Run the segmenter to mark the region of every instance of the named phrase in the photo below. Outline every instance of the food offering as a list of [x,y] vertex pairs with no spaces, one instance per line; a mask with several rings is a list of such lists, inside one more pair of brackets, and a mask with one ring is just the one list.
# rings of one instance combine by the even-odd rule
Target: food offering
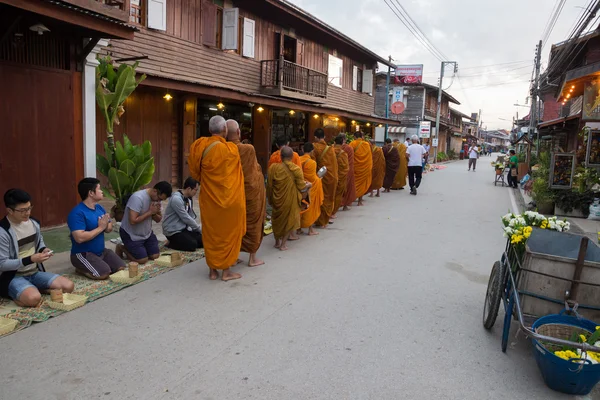
[[553,153],[551,162],[550,183],[551,188],[556,189],[570,189],[573,184],[573,178],[575,170],[575,162],[576,164],[575,154],[565,153]]

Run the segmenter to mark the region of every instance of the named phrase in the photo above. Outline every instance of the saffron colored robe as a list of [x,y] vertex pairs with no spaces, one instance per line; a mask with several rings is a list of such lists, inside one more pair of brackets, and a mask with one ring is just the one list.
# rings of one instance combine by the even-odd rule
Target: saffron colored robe
[[334,149],[336,154],[338,166],[338,184],[336,190],[336,195],[334,203],[334,214],[338,211],[342,203],[343,197],[346,192],[348,188],[347,184],[349,167],[348,154],[343,150],[342,145],[335,145]]
[[328,169],[325,175],[322,179],[322,183],[324,195],[324,200],[321,209],[321,213],[319,218],[317,224],[321,226],[327,226],[329,222],[331,215],[334,214],[334,205],[338,179],[338,173],[337,160],[333,146],[329,146],[322,138],[319,142],[314,143],[313,159],[317,162],[317,171],[324,166]]
[[246,232],[246,201],[244,187],[244,179],[238,147],[233,143],[227,143],[224,138],[215,135],[210,137],[203,137],[197,140],[192,144],[188,160],[191,176],[200,182],[199,204],[201,212],[201,219],[206,261],[210,269],[226,270],[237,262],[243,238]]
[[383,187],[386,189],[390,189],[392,186],[397,172],[398,172],[400,165],[400,156],[397,148],[396,148],[390,144],[386,144],[383,148],[383,153],[385,158],[386,166],[386,171],[384,179]]
[[351,206],[357,196],[356,195],[355,175],[354,168],[354,150],[349,144],[345,144],[340,147],[346,152],[348,159],[348,163],[349,167],[347,177],[347,189],[343,196],[342,203],[343,206]]
[[239,151],[244,177],[244,185],[246,201],[246,233],[242,240],[241,251],[253,254],[257,252],[260,247],[264,233],[264,223],[266,215],[266,190],[264,182],[264,176],[260,164],[258,163],[254,146],[235,141]]
[[394,189],[398,189],[403,188],[406,184],[407,177],[408,171],[408,161],[406,158],[406,150],[407,148],[405,144],[396,142],[394,145],[399,153],[400,161],[400,165],[397,173],[396,173],[392,187]]
[[[271,156],[269,160],[267,169],[268,169],[275,163],[281,163],[282,161],[280,153],[280,150],[276,150]],[[299,167],[302,168],[302,167],[298,153],[294,152],[293,159],[292,157],[292,162]]]
[[356,196],[359,198],[363,196],[368,192],[371,185],[372,177],[372,171],[373,165],[372,152],[370,144],[361,138],[357,138],[349,144],[354,150],[354,172],[356,188]]
[[300,157],[302,165],[304,180],[312,184],[309,194],[310,203],[308,209],[301,211],[301,228],[307,228],[313,225],[317,220],[321,214],[322,206],[324,199],[324,195],[322,181],[317,175],[317,164],[308,153]]
[[383,187],[383,183],[385,175],[386,165],[385,158],[382,149],[375,145],[373,146],[372,157],[373,161],[372,178],[371,186],[369,190],[371,191],[378,190]]
[[292,162],[288,161],[280,163],[275,163],[268,169],[267,196],[269,203],[272,207],[272,226],[275,239],[277,240],[281,239],[290,232],[300,228],[300,213],[302,197],[301,191],[306,185],[302,171],[299,167]]

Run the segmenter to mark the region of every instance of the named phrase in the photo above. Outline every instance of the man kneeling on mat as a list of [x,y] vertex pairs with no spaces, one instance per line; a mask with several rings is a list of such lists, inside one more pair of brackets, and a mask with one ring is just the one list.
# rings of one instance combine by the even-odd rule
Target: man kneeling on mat
[[193,209],[193,199],[198,192],[200,182],[190,177],[184,182],[183,189],[173,193],[166,208],[164,217],[162,222],[163,232],[168,241],[168,247],[175,250],[190,252],[203,247],[201,229],[200,224],[196,221],[197,216]]
[[105,248],[105,242],[104,233],[110,233],[113,229],[113,224],[110,217],[99,203],[104,197],[99,180],[95,178],[85,178],[78,183],[78,192],[82,200],[70,213],[68,217],[68,223],[72,245],[71,254],[71,262],[77,272],[91,279],[98,280],[107,279],[109,275],[125,268],[125,262],[110,249]]

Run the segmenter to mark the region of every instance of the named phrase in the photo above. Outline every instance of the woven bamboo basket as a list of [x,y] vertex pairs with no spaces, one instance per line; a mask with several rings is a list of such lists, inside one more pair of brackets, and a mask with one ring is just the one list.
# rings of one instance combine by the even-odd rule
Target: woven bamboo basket
[[110,275],[109,278],[112,281],[116,283],[127,284],[132,284],[140,280],[141,279],[141,275],[139,272],[137,276],[136,276],[132,278],[129,277],[129,271],[127,270],[122,270]]
[[88,297],[86,296],[69,293],[63,293],[63,303],[54,302],[49,300],[45,303],[51,308],[64,311],[70,311],[79,307],[82,307],[87,301]]
[[[579,336],[579,334],[588,334],[591,332],[586,329],[579,327],[571,325],[567,325],[552,323],[548,324],[545,324],[536,328],[535,332],[542,335],[565,340],[569,340],[575,332]],[[549,350],[553,352],[561,349],[563,347],[561,346],[548,343],[544,343],[544,347]]]
[[0,317],[0,335],[4,335],[9,333],[13,331],[16,327],[18,323],[18,321],[10,318]]

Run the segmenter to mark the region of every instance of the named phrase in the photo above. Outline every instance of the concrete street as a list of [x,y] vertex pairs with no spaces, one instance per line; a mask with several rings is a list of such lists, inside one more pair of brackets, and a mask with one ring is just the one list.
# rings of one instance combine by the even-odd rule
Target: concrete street
[[481,316],[489,271],[505,246],[499,218],[511,208],[509,188],[493,187],[494,172],[484,156],[476,173],[468,172],[465,160],[449,164],[447,169],[427,174],[417,197],[410,196],[407,190],[382,195],[379,199],[367,198],[366,206],[339,213],[339,219],[318,237],[306,237],[291,243],[288,253],[273,249],[273,236],[267,237],[259,254],[268,264],[254,269],[236,267],[244,279],[227,283],[210,281],[204,260],[175,270],[0,340],[2,367],[0,378],[0,399],[207,399],[220,400],[249,399],[560,399],[568,397],[547,389],[538,371],[529,342],[514,329],[506,355],[500,349],[501,314],[491,334],[482,327]]

